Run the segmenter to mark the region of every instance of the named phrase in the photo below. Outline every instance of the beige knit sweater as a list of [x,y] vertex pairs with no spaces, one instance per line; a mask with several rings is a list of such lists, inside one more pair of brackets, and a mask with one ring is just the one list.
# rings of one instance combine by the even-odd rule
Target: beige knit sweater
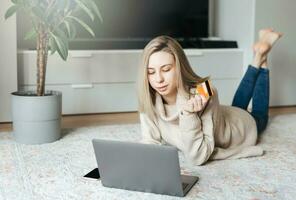
[[188,97],[177,94],[176,105],[168,105],[164,104],[161,96],[157,94],[155,106],[157,113],[157,120],[151,120],[146,114],[140,113],[140,117],[142,133],[142,143],[159,144],[168,144],[177,147],[192,164],[199,165],[204,164],[207,160],[222,159],[232,159],[262,155],[263,151],[260,147],[256,146],[257,132],[255,121],[251,115],[244,110],[236,107],[226,106],[219,105],[218,92],[214,89],[214,96],[211,97],[207,106],[200,117],[201,112],[185,114],[181,110],[182,105],[187,102]]

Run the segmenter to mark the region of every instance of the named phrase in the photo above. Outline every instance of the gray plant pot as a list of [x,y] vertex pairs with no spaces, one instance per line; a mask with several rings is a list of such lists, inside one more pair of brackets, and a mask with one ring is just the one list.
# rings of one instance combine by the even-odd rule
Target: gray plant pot
[[61,116],[62,100],[62,96],[61,92],[53,91],[46,91],[46,96],[36,96],[36,92],[30,91],[24,91],[20,92],[16,92],[12,93],[12,109],[13,131],[13,135],[16,141],[20,143],[29,144],[37,144],[48,143],[53,142],[57,140],[61,137]]

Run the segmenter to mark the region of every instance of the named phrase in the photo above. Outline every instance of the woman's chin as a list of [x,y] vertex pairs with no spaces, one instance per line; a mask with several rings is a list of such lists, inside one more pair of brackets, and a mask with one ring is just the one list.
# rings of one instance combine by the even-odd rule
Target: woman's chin
[[165,91],[158,91],[158,92],[161,96],[165,96],[169,94],[169,91],[167,90],[163,90]]

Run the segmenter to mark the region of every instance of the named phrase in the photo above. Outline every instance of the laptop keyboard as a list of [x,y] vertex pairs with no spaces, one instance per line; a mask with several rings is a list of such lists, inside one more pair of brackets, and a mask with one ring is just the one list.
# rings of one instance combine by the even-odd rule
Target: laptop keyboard
[[187,183],[182,183],[182,186],[183,190],[190,184]]

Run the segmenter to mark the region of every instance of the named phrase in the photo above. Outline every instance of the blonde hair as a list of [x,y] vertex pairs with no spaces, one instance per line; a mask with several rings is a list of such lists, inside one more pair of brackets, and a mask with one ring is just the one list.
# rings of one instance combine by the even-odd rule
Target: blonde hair
[[177,87],[178,93],[189,94],[189,89],[194,86],[198,83],[204,79],[199,76],[193,71],[183,50],[180,44],[174,39],[168,36],[158,36],[149,42],[144,49],[142,56],[141,65],[139,70],[138,81],[138,112],[147,114],[150,119],[155,119],[155,112],[154,108],[155,102],[155,91],[150,85],[148,79],[148,75],[147,70],[149,59],[152,54],[157,52],[162,51],[169,53],[174,57],[176,67],[177,75]]

